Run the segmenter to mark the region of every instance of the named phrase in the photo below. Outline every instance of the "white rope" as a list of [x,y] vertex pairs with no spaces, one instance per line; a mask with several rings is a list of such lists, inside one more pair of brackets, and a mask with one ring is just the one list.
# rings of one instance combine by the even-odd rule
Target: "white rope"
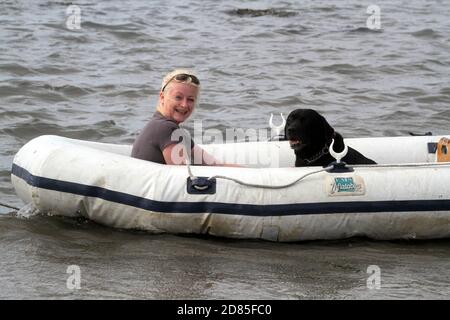
[[229,180],[239,184],[244,185],[250,187],[260,188],[271,189],[280,189],[289,187],[297,183],[307,177],[311,175],[319,173],[333,168],[333,166],[330,166],[316,171],[310,172],[287,184],[281,185],[274,185],[276,186],[269,185],[265,185],[249,183],[244,182],[238,179],[233,178],[219,175],[214,176],[209,178],[208,180],[215,179],[220,179]]
[[[308,173],[291,182],[287,184],[274,186],[249,183],[242,181],[238,179],[219,175],[212,176],[207,180],[218,179],[222,179],[232,181],[238,184],[244,185],[250,187],[272,189],[280,189],[289,187],[297,183],[307,177],[311,175],[315,174],[332,169],[334,166],[329,166],[319,170]],[[450,163],[437,163],[407,164],[403,164],[367,165],[351,165],[351,167],[366,168],[387,168],[389,167],[396,168],[407,167],[405,168],[414,167],[419,167],[442,166],[449,166]],[[196,178],[192,173],[190,166],[190,163],[187,163],[188,172],[192,180]]]
[[439,163],[419,163],[399,164],[386,164],[366,165],[348,165],[355,168],[406,168],[425,167],[429,167],[446,166],[450,166],[450,162],[443,162]]

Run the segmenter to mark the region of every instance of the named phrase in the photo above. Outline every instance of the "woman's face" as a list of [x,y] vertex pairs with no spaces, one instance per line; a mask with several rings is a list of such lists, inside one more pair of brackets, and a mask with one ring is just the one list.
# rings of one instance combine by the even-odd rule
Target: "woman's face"
[[165,90],[165,91],[160,93],[160,106],[159,111],[167,118],[173,120],[178,123],[181,123],[188,119],[194,110],[195,105],[197,101],[198,89],[197,87],[184,83],[171,82]]

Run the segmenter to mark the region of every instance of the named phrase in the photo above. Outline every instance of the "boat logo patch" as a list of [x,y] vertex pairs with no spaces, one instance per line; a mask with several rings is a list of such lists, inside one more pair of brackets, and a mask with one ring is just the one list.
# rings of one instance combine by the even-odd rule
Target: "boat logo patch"
[[359,176],[353,175],[351,176],[338,176],[340,177],[332,176],[328,177],[327,182],[327,191],[329,196],[356,196],[365,194],[365,187],[364,180]]

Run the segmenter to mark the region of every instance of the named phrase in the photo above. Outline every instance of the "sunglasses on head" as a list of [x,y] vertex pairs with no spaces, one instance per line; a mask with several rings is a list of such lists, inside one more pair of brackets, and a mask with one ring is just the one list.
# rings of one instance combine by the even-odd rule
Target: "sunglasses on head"
[[189,79],[191,80],[189,82],[191,82],[196,85],[200,85],[200,81],[199,80],[196,76],[188,74],[184,74],[184,73],[182,74],[178,74],[172,77],[163,87],[161,91],[165,91],[164,90],[171,81],[173,80],[181,82],[188,82]]

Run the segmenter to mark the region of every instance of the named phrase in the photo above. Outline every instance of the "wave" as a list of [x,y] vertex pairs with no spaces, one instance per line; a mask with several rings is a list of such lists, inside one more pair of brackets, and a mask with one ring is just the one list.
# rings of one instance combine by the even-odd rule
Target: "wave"
[[0,71],[6,72],[12,75],[23,77],[24,76],[31,75],[31,76],[43,74],[48,75],[65,75],[73,73],[77,73],[81,71],[81,70],[70,67],[65,66],[47,65],[40,66],[36,68],[31,68],[24,65],[20,63],[10,62],[12,63],[4,63],[0,64]]
[[128,134],[128,131],[118,126],[117,125],[114,120],[106,120],[98,121],[92,124],[87,123],[74,125],[59,125],[54,122],[46,121],[37,118],[33,118],[24,122],[17,122],[11,125],[6,128],[0,129],[0,133],[14,137],[22,144],[27,142],[32,139],[41,135],[59,135],[71,138],[78,139],[96,141],[105,141],[109,139],[114,139]]
[[116,24],[117,25],[97,22],[87,21],[83,21],[82,23],[82,27],[85,28],[89,28],[101,30],[123,31],[137,31],[141,29],[141,26],[136,23],[132,23]]
[[0,71],[7,72],[7,73],[19,76],[32,75],[38,73],[32,68],[30,68],[23,65],[19,63],[4,63],[0,64]]
[[242,8],[238,9],[234,9],[225,11],[225,13],[226,13],[233,16],[244,17],[259,17],[263,16],[284,17],[290,17],[298,15],[298,13],[293,11],[289,11],[281,9],[276,9],[272,8],[266,9],[255,9]]
[[[94,93],[96,91],[90,88],[75,85],[62,81],[46,82],[40,81],[20,80],[11,80],[0,86],[0,97],[5,98],[15,98],[19,96],[22,98],[31,97],[35,99],[38,98],[46,102],[62,102],[72,98],[76,98]],[[41,71],[59,72],[62,71],[55,68],[49,69],[44,68]]]
[[420,38],[427,38],[432,39],[441,38],[442,36],[437,32],[432,29],[427,29],[424,29],[411,33],[412,36]]
[[450,97],[447,95],[430,95],[428,96],[415,98],[415,102],[416,101],[420,103],[426,103],[430,104],[438,102],[441,103],[450,103]]
[[362,73],[362,70],[361,66],[355,66],[351,64],[347,64],[343,63],[344,64],[333,64],[321,67],[320,69],[323,71],[328,72],[335,72],[341,74],[358,74]]
[[382,33],[383,31],[383,29],[373,29],[365,27],[359,27],[347,31],[347,32],[354,33]]

